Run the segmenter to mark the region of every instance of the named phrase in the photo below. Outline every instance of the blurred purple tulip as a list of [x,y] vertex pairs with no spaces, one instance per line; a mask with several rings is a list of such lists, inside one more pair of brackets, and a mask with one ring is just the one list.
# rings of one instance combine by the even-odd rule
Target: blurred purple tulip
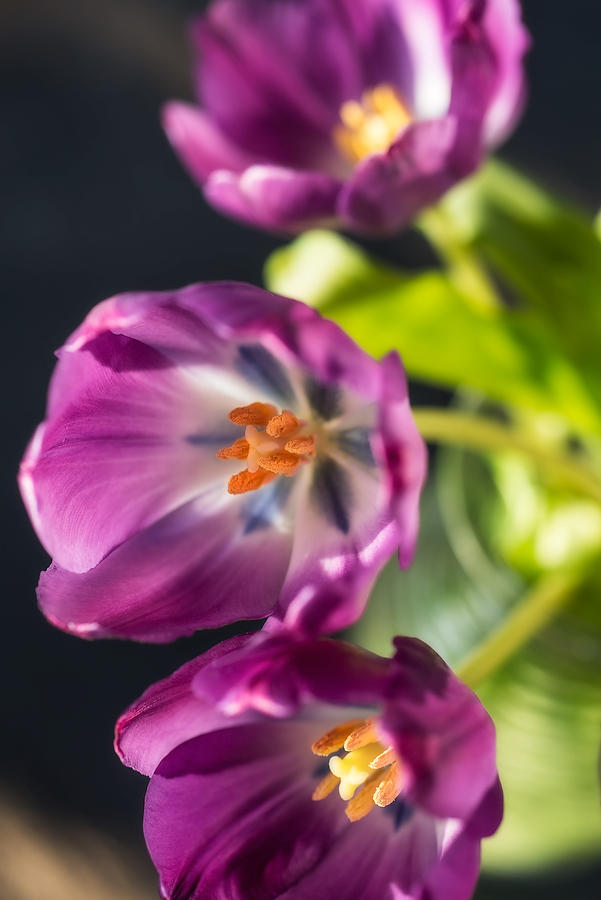
[[195,80],[199,107],[175,101],[165,107],[163,120],[167,135],[188,171],[202,186],[209,202],[230,216],[273,231],[297,232],[320,224],[370,234],[394,232],[480,164],[487,153],[510,133],[521,111],[525,95],[523,61],[529,42],[517,0],[216,0],[192,28],[196,59]]

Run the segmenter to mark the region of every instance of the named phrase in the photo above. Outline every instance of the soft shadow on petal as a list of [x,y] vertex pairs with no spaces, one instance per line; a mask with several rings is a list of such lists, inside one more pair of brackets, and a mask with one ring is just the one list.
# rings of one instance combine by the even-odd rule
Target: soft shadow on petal
[[41,576],[38,597],[43,613],[57,626],[81,636],[91,638],[115,636],[155,642],[166,642],[199,629],[217,627],[238,620],[262,618],[272,612],[287,568],[290,550],[290,536],[269,526],[246,532],[246,515],[242,514],[240,501],[229,499],[214,506],[216,500],[202,496],[177,510],[123,543],[86,574],[74,574],[54,564]]

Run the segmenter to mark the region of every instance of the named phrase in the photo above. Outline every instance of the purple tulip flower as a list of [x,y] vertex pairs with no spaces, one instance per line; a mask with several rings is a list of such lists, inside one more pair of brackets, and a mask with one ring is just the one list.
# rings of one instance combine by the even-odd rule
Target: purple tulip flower
[[117,722],[116,749],[124,763],[151,777],[146,800],[144,835],[160,876],[161,895],[169,900],[386,900],[466,900],[471,896],[479,871],[481,839],[495,832],[502,818],[502,794],[496,769],[494,725],[477,698],[423,642],[397,637],[391,661],[330,638],[308,639],[279,632],[227,641],[149,689]]
[[411,416],[405,376],[398,355],[392,353],[379,363],[368,356],[336,326],[305,305],[247,285],[224,283],[191,286],[177,292],[126,294],[97,305],[61,350],[50,389],[46,421],[37,429],[21,466],[20,485],[32,522],[54,562],[41,577],[38,594],[44,614],[56,625],[84,637],[118,636],[164,642],[195,630],[275,613],[295,627],[317,632],[336,630],[359,618],[375,575],[397,547],[402,565],[409,564],[416,539],[419,495],[426,468],[425,448]]
[[509,135],[521,111],[525,94],[523,58],[529,43],[517,0],[214,0],[206,14],[195,22],[192,34],[197,57],[195,77],[199,107],[175,101],[165,106],[163,123],[169,139],[192,177],[203,186],[208,201],[226,214],[272,231],[297,232],[312,226],[336,226],[368,234],[392,233],[480,165],[486,153]]

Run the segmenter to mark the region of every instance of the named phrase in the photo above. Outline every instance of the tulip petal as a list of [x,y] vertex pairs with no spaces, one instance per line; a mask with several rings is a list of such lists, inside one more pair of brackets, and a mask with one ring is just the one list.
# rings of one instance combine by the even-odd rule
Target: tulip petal
[[433,203],[458,179],[459,173],[454,169],[453,154],[457,137],[457,120],[451,116],[435,120],[418,122],[408,127],[387,153],[370,156],[357,166],[351,178],[340,194],[338,209],[341,218],[348,227],[367,233],[383,233],[397,229],[411,220],[419,210]]
[[207,665],[244,646],[248,642],[250,635],[234,637],[217,645],[206,653],[185,664],[168,677],[154,684],[119,717],[115,729],[115,751],[124,764],[146,775],[151,775],[161,760],[179,745],[200,734],[222,728],[228,720],[219,710],[201,701],[191,690],[191,682]]
[[253,513],[247,511],[248,501],[244,498],[230,498],[222,487],[211,495],[202,495],[124,542],[86,574],[76,574],[54,564],[41,577],[37,594],[44,614],[59,627],[84,637],[116,636],[156,642],[166,642],[201,628],[218,627],[233,621],[265,617],[272,611],[287,567],[290,550],[290,535],[285,531],[262,526]]
[[330,224],[334,221],[336,203],[341,184],[329,175],[318,172],[302,172],[271,165],[253,165],[240,175],[233,172],[222,170],[215,171],[207,181],[205,191],[208,201],[225,213],[246,222],[276,231],[295,232],[311,227]]
[[198,383],[148,347],[130,339],[106,333],[91,341],[76,357],[66,353],[66,367],[60,367],[59,385],[52,386],[51,417],[38,437],[34,451],[27,454],[20,476],[30,486],[24,493],[43,544],[58,564],[75,572],[86,572],[120,543],[195,496],[222,476],[215,454],[224,437],[233,433],[205,399]]

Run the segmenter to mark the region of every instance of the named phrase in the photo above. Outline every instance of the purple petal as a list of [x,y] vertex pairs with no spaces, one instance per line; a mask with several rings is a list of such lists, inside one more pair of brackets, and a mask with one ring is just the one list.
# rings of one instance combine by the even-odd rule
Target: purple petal
[[303,172],[271,165],[253,165],[240,175],[233,172],[220,170],[213,173],[206,183],[205,192],[208,201],[223,212],[240,220],[275,231],[297,232],[308,228],[333,224],[337,199],[341,186],[340,182],[328,175],[318,172]]
[[115,729],[115,751],[124,764],[146,775],[151,775],[157,766],[173,749],[191,738],[224,727],[227,718],[217,709],[204,703],[192,692],[191,685],[193,679],[202,669],[219,658],[243,646],[250,636],[239,636],[223,642],[180,668],[170,676],[154,684],[119,717]]
[[209,698],[229,715],[236,715],[252,709],[274,717],[292,716],[301,709],[303,704],[315,700],[328,704],[373,708],[382,700],[388,682],[390,662],[353,645],[329,639],[304,640],[296,633],[270,620],[261,633],[256,635],[239,651],[221,657],[194,676],[193,689],[201,698]]
[[[276,14],[280,26],[275,41],[267,42],[270,4],[253,3],[254,10],[236,0],[223,0],[211,6],[206,15],[195,23],[193,37],[199,52],[197,68],[198,94],[208,114],[231,139],[254,155],[257,162],[267,162],[308,168],[333,155],[328,135],[337,112],[290,61],[291,47],[281,46],[286,39],[289,16],[282,16],[282,3]],[[320,40],[314,30],[315,43]]]
[[393,681],[399,687],[391,688],[390,701],[381,722],[394,743],[407,769],[407,795],[410,800],[436,817],[469,819],[479,807],[482,799],[497,782],[494,725],[477,697],[452,672],[434,651],[421,642],[410,638],[396,638]]
[[41,577],[37,595],[43,612],[57,626],[84,637],[116,636],[156,642],[169,641],[200,628],[218,627],[233,621],[265,617],[271,612],[285,574],[290,551],[290,536],[268,527],[247,531],[247,517],[243,512],[240,498],[229,498],[222,487],[223,497],[216,501],[205,495],[180,508],[119,546],[86,574],[75,574],[54,564]]
[[458,121],[451,116],[436,120],[419,122],[410,125],[387,153],[370,156],[359,164],[340,195],[338,210],[340,217],[348,227],[368,234],[389,233],[408,223],[420,209],[433,203],[463,174],[456,170],[453,157],[457,136]]
[[187,103],[171,102],[164,107],[162,114],[162,124],[169,140],[185,166],[196,181],[202,184],[215,169],[225,169],[235,172],[241,172],[253,162],[252,157],[223,134],[211,119],[197,108]]
[[381,458],[384,462],[388,480],[388,487],[399,532],[399,561],[402,567],[407,567],[412,561],[417,540],[419,525],[419,505],[421,490],[427,476],[427,450],[414,421],[409,401],[406,376],[399,355],[395,351],[384,358],[381,363],[382,371],[383,397],[380,418]]
[[134,340],[106,333],[89,342],[84,351],[73,355],[65,352],[52,388],[49,407],[51,416],[27,455],[22,468],[23,493],[42,542],[57,563],[75,572],[86,572],[121,542],[189,500],[220,475],[214,447],[200,448],[187,439],[199,431],[207,433],[219,426],[207,412],[199,386],[181,370],[176,368],[150,348]]
[[485,28],[490,37],[496,59],[497,69],[496,90],[485,120],[485,140],[488,146],[495,146],[503,141],[513,129],[523,109],[526,97],[526,90],[523,59],[530,46],[530,37],[521,20],[521,8],[518,0],[489,0],[484,17]]
[[344,900],[379,900],[396,885],[404,897],[421,897],[421,886],[438,863],[443,848],[433,819],[416,812],[398,829],[390,811],[375,809],[364,820],[351,824],[344,817],[344,805],[336,794],[316,804],[310,798],[319,777],[308,747],[325,723],[311,720],[248,724],[205,734],[178,747],[158,766],[148,789],[145,817],[145,833],[150,853],[159,871],[163,896],[194,900],[209,897],[219,900],[267,900],[274,897],[296,900],[325,891]]
[[163,896],[200,900],[208,896],[215,900],[277,897],[300,879],[328,851],[334,831],[342,826],[341,808],[311,802],[313,785],[310,745],[314,731],[304,722],[263,723],[216,731],[183,744],[162,762],[150,782],[146,801],[145,833],[150,853],[160,873]]

